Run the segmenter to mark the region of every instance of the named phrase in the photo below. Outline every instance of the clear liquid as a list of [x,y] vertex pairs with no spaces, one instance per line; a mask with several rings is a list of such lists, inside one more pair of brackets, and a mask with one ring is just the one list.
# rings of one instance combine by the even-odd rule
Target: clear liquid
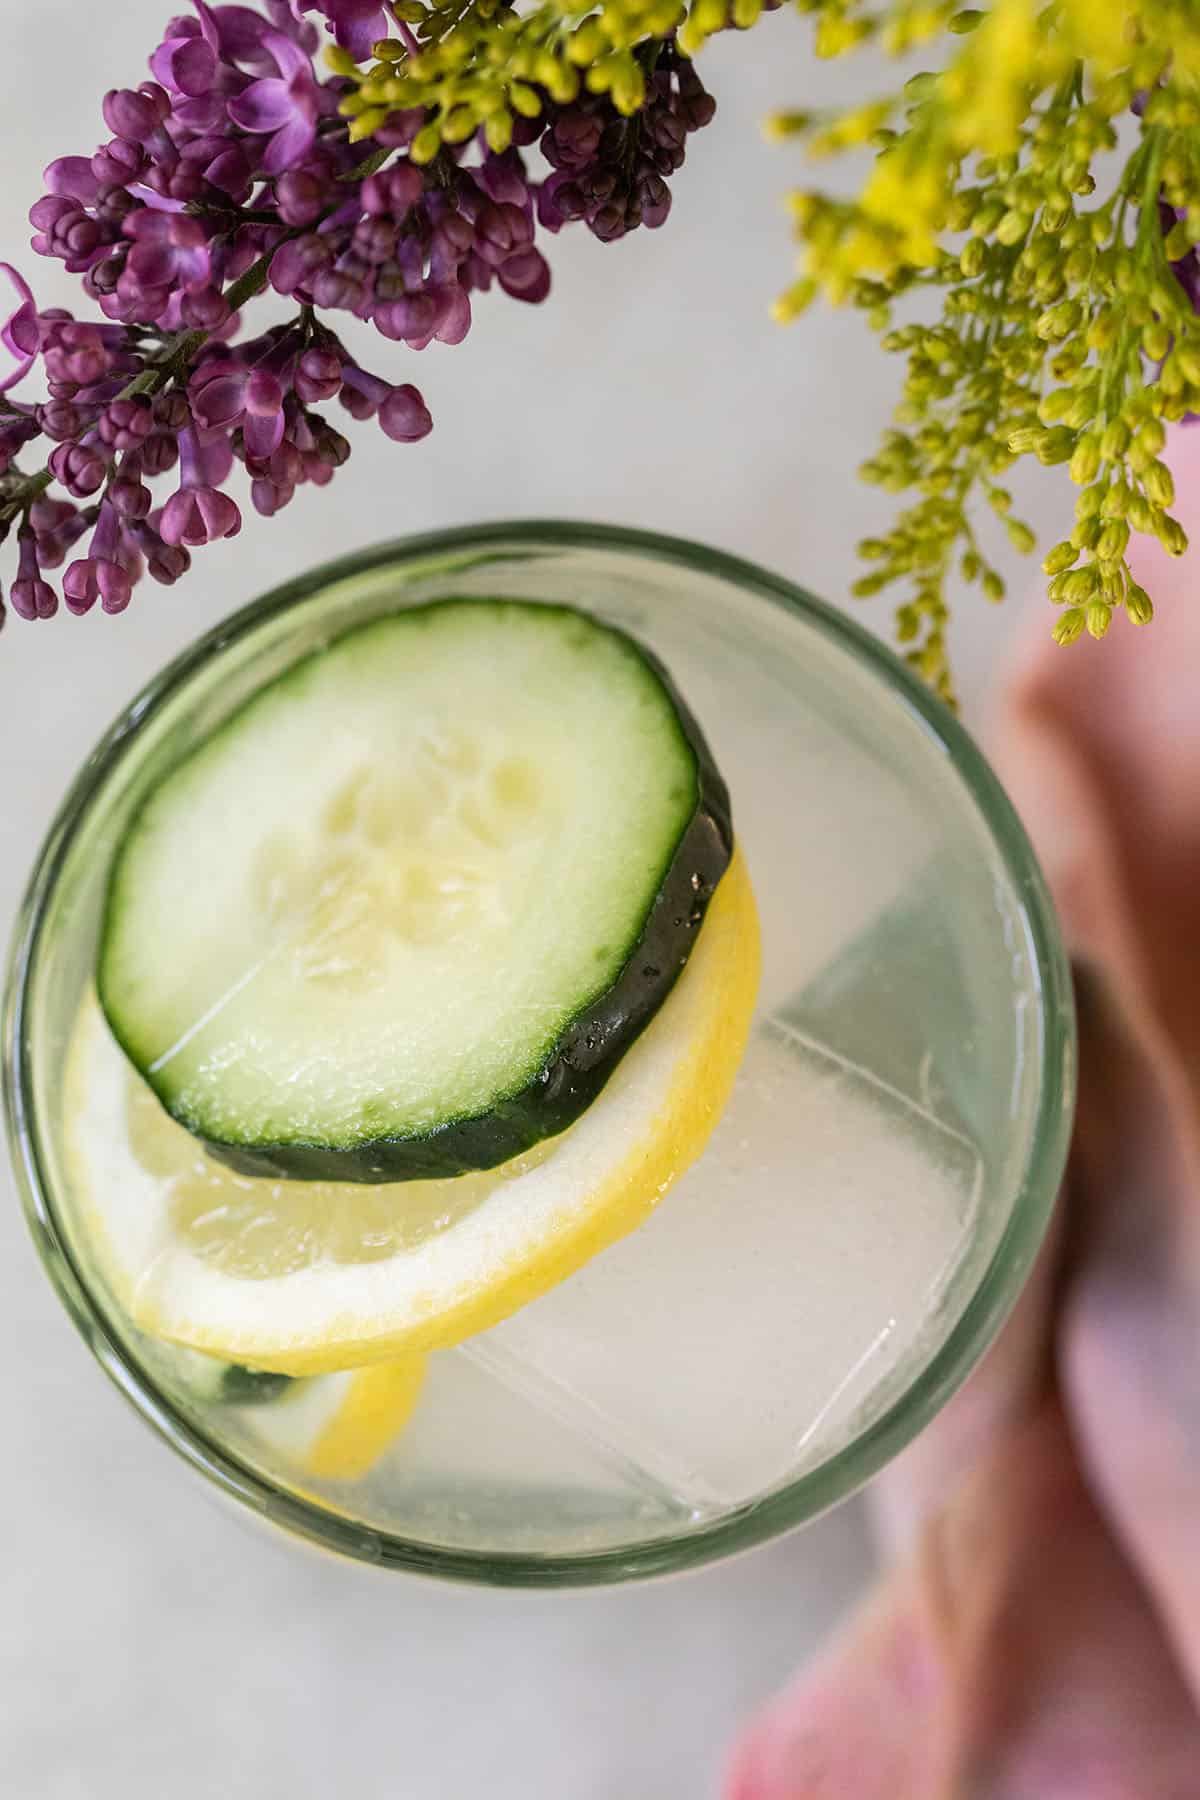
[[[905,1391],[952,1329],[1001,1236],[1025,1167],[1041,1072],[1036,976],[1023,912],[988,830],[941,746],[866,666],[797,617],[738,590],[663,565],[642,588],[615,554],[595,553],[585,580],[576,566],[495,562],[472,591],[577,600],[636,632],[660,654],[704,727],[732,791],[735,822],[763,916],[764,976],[754,1034],[732,1101],[706,1152],[643,1227],[547,1295],[460,1349],[435,1353],[413,1417],[368,1474],[348,1483],[317,1479],[306,1469],[304,1447],[346,1390],[347,1377],[325,1377],[263,1407],[198,1401],[169,1349],[127,1335],[132,1355],[207,1432],[278,1485],[317,1498],[372,1528],[432,1546],[561,1556],[687,1534],[834,1457]],[[384,593],[367,585],[313,613],[323,630],[396,600],[395,576]],[[76,954],[58,970],[64,1015],[90,976],[90,945],[76,900]],[[80,880],[98,917],[104,862],[95,857]],[[448,589],[436,574],[409,589],[414,601]],[[240,697],[235,680],[193,730]]]

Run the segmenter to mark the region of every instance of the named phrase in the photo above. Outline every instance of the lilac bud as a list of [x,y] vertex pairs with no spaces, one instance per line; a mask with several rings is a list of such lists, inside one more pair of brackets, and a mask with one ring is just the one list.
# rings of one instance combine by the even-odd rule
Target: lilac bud
[[626,210],[620,203],[610,201],[601,206],[589,220],[589,226],[594,235],[603,242],[615,241],[626,233],[627,227]]
[[76,213],[78,209],[76,204],[59,196],[53,195],[44,195],[31,206],[28,215],[29,222],[38,230],[50,234],[63,216]]
[[78,202],[61,196],[50,195],[35,203],[28,216],[38,230],[32,242],[37,253],[65,261],[70,272],[81,272],[89,266],[102,242],[100,227],[83,209]]
[[140,479],[140,460],[135,453],[126,456],[117,475],[109,484],[106,496],[124,522],[146,518],[151,508],[152,500],[150,491]]
[[582,194],[573,178],[563,171],[558,171],[541,184],[537,196],[537,211],[539,223],[548,231],[557,233],[565,223],[583,216],[585,209]]
[[294,487],[278,485],[266,477],[258,477],[251,482],[251,501],[257,512],[264,517],[270,517],[285,507],[294,496]]
[[10,590],[10,600],[15,613],[26,620],[43,619],[53,617],[58,611],[58,598],[53,588],[43,579],[39,577],[31,580],[16,579]]
[[385,121],[372,134],[376,142],[387,147],[404,149],[410,145],[426,121],[423,108],[409,108],[390,113]]
[[331,468],[341,467],[350,457],[351,445],[345,437],[318,415],[309,415],[314,430],[315,452]]
[[360,221],[353,233],[354,252],[368,264],[377,265],[388,262],[394,255],[397,244],[397,228],[394,222],[386,218],[369,218]]
[[623,191],[618,175],[611,169],[600,167],[581,178],[580,186],[585,198],[592,207],[606,204],[611,201],[620,199]]
[[683,149],[687,130],[684,120],[677,114],[669,110],[656,110],[653,114],[648,127],[648,134],[654,144],[664,149],[679,151]]
[[474,229],[469,220],[459,213],[451,212],[441,219],[435,228],[430,247],[430,270],[434,280],[443,281],[454,278],[460,264],[474,242]]
[[90,159],[80,156],[68,156],[56,159],[49,164],[44,171],[43,177],[52,195],[67,197],[85,205],[96,201],[100,193],[101,185],[92,169]]
[[138,448],[152,432],[153,418],[150,402],[141,396],[123,399],[118,398],[110,403],[99,421],[99,434],[103,442],[121,451],[129,451]]
[[145,143],[163,122],[169,111],[169,103],[163,90],[149,83],[141,92],[125,89],[110,90],[104,99],[102,107],[105,124],[119,137]]
[[166,431],[157,431],[145,440],[141,454],[143,469],[147,475],[154,477],[166,472],[175,466],[179,456],[178,445],[175,437]]
[[185,174],[190,178],[201,178],[210,185],[218,188],[240,203],[248,197],[253,182],[253,166],[244,146],[229,140],[226,127],[182,143],[180,174]]
[[333,253],[329,243],[315,234],[308,234],[284,244],[277,250],[271,261],[269,279],[276,291],[286,296],[292,295],[310,282],[313,276],[331,262]]
[[356,310],[364,296],[363,283],[347,270],[323,269],[314,275],[311,284],[311,291],[314,302],[319,306],[330,309]]
[[177,157],[174,161],[161,163],[150,172],[147,181],[164,199],[175,203],[181,208],[205,198],[207,184],[201,171],[194,166],[182,164]]
[[244,413],[242,424],[245,449],[248,456],[257,459],[269,457],[280,447],[284,436],[285,422],[283,407],[284,392],[277,378],[267,370],[257,369],[250,374],[245,386]]
[[160,534],[167,545],[200,545],[237,534],[241,528],[241,516],[235,501],[215,488],[206,486],[182,487],[167,503],[162,512]]
[[512,297],[533,304],[542,302],[550,292],[551,278],[549,266],[539,251],[530,247],[507,259],[498,269],[498,280],[504,291]]
[[254,169],[241,145],[230,145],[213,158],[206,166],[204,172],[209,183],[229,196],[236,205],[243,205],[249,199],[254,183]]
[[52,400],[35,409],[35,416],[38,424],[45,435],[60,443],[76,438],[84,427],[84,418],[78,407],[66,400]]
[[230,311],[228,302],[217,287],[210,285],[183,295],[180,309],[183,324],[190,329],[215,330],[228,319]]
[[131,585],[127,571],[112,560],[89,557],[74,561],[68,568],[62,582],[64,599],[69,610],[77,616],[89,611],[99,597],[102,601],[104,611],[122,611],[129,601]]
[[352,364],[344,364],[340,403],[355,418],[361,421],[373,418],[391,390],[389,384]]
[[60,567],[70,550],[94,520],[95,510],[70,507],[68,516],[55,531],[46,531],[36,525],[39,555],[43,570]]
[[139,521],[129,527],[129,533],[146,559],[147,571],[154,580],[164,585],[172,585],[191,568],[191,555],[184,547],[168,545],[163,542],[156,525],[162,515],[156,514],[146,521]]
[[155,423],[166,431],[177,432],[186,428],[190,422],[190,410],[186,397],[177,389],[170,389],[158,395],[153,402],[152,412]]
[[303,457],[304,480],[313,484],[324,488],[331,481],[335,472],[333,468],[323,461],[318,452],[311,452]]
[[295,393],[304,404],[317,404],[333,397],[342,386],[342,358],[330,348],[313,345],[299,357],[294,377]]
[[418,390],[409,383],[392,389],[379,411],[379,422],[387,437],[399,442],[414,442],[429,434],[432,428],[432,419]]
[[241,421],[248,370],[234,359],[215,358],[201,364],[193,376],[189,389],[191,412],[198,426],[206,431],[230,428]]
[[426,291],[376,305],[372,315],[373,323],[383,336],[394,341],[427,344],[434,334],[439,318],[439,306],[435,297]]
[[303,476],[303,462],[297,447],[285,439],[267,457],[246,456],[246,466],[253,479],[266,479],[281,487],[297,485]]
[[361,202],[364,212],[373,217],[389,217],[398,222],[404,219],[410,210],[420,202],[424,192],[424,180],[419,170],[410,163],[404,162],[370,176],[362,183]]
[[147,165],[147,157],[140,146],[126,138],[116,137],[107,145],[97,150],[91,161],[92,172],[102,188],[123,188],[140,177]]
[[543,136],[541,148],[544,156],[555,168],[580,169],[593,159],[599,149],[603,126],[596,114],[583,107],[572,107],[563,112]]
[[488,203],[481,210],[476,223],[475,243],[478,254],[493,267],[498,267],[516,251],[523,249],[532,241],[533,227],[526,214],[513,205]]
[[276,207],[284,223],[292,227],[305,227],[316,222],[330,202],[330,183],[311,170],[299,169],[285,172],[275,182]]
[[26,620],[53,617],[58,608],[58,598],[53,589],[41,576],[37,544],[34,532],[25,525],[18,534],[19,553],[17,578],[10,588],[10,598],[14,612]]
[[68,609],[77,614],[87,612],[99,597],[105,612],[122,612],[130,601],[133,582],[132,573],[121,559],[123,547],[119,518],[115,510],[106,503],[101,507],[87,556],[71,564],[63,579],[63,593]]
[[688,132],[702,129],[710,123],[717,109],[717,103],[714,97],[704,90],[697,77],[695,85],[697,91],[685,95],[682,82],[680,106]]
[[103,458],[88,446],[75,443],[65,443],[51,453],[48,462],[52,475],[76,498],[83,498],[97,491],[104,483],[106,468]]
[[494,202],[511,204],[524,209],[530,198],[524,162],[516,150],[511,148],[501,155],[487,154],[477,173],[477,180]]
[[638,197],[642,211],[642,221],[649,229],[656,229],[664,223],[669,214],[672,201],[671,192],[660,175],[649,170],[638,181]]
[[85,277],[85,287],[101,299],[102,305],[104,298],[114,294],[124,268],[125,249],[123,245],[119,253],[110,256],[92,266]]

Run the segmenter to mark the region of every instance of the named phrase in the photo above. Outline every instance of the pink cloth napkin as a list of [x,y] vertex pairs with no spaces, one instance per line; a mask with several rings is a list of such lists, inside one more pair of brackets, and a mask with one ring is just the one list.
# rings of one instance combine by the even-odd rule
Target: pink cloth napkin
[[1154,548],[1140,550],[1134,567],[1159,606],[1154,624],[1139,630],[1117,619],[1108,642],[1057,650],[1040,629],[1005,693],[995,759],[1031,835],[1054,893],[1077,972],[1081,1043],[1080,1099],[1075,1141],[1056,1227],[1034,1278],[992,1353],[934,1425],[882,1478],[873,1497],[890,1567],[864,1609],[822,1657],[748,1727],[731,1761],[725,1800],[1200,1800],[1200,430],[1178,429],[1171,450],[1181,517],[1197,548],[1180,563]]

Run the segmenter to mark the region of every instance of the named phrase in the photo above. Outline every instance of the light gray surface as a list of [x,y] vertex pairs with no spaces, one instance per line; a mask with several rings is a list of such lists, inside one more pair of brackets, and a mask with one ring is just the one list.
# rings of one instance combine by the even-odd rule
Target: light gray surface
[[[357,1800],[596,1800],[692,1800],[715,1793],[720,1760],[737,1718],[780,1682],[850,1602],[866,1570],[865,1536],[855,1507],[725,1567],[658,1586],[577,1597],[498,1596],[374,1576],[275,1543],[217,1504],[151,1437],[94,1369],[41,1278],[5,1170],[0,1175],[0,1352],[7,1422],[0,1510],[0,1791],[32,1800],[302,1800],[343,1790]],[[886,505],[853,478],[886,413],[891,381],[855,317],[819,315],[785,333],[769,325],[765,305],[791,269],[781,197],[796,171],[791,156],[761,143],[756,123],[768,106],[829,94],[830,73],[808,61],[806,28],[789,14],[708,54],[721,116],[695,144],[667,228],[607,249],[570,231],[552,247],[557,292],[541,309],[484,296],[467,343],[423,356],[372,341],[373,366],[418,380],[435,415],[435,435],[408,449],[353,425],[354,467],[271,523],[250,516],[240,541],[201,553],[191,580],[171,592],[145,585],[127,616],[8,626],[0,646],[0,932],[5,932],[35,848],[68,778],[114,711],[169,654],[244,599],[323,557],[385,536],[484,517],[555,514],[630,522],[707,539],[764,561],[837,601],[854,575],[853,542],[886,519]],[[103,90],[137,81],[168,5],[152,0],[89,10],[74,0],[0,0],[1,254],[31,272],[41,303],[77,304],[73,282],[27,251],[24,215],[49,157],[94,147]],[[1015,624],[970,601],[957,634],[959,671],[973,717],[993,658]]]

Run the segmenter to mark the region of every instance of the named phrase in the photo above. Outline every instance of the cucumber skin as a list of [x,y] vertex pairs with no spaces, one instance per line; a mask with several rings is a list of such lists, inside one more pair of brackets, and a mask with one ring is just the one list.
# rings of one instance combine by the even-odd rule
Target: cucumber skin
[[293,1378],[273,1372],[255,1370],[240,1364],[228,1364],[223,1371],[217,1398],[219,1403],[233,1406],[258,1405],[272,1402],[280,1397],[293,1385]]
[[696,761],[697,805],[665,868],[656,896],[628,959],[613,984],[565,1027],[548,1059],[527,1084],[479,1115],[451,1120],[424,1136],[384,1136],[347,1147],[298,1142],[256,1144],[232,1143],[200,1132],[187,1120],[179,1120],[214,1159],[249,1178],[375,1184],[442,1179],[497,1167],[567,1129],[594,1102],[624,1055],[662,1006],[686,963],[715,889],[730,863],[734,843],[730,795],[702,731],[661,661],[632,635],[600,618],[603,627],[622,639],[652,671],[665,690]]

